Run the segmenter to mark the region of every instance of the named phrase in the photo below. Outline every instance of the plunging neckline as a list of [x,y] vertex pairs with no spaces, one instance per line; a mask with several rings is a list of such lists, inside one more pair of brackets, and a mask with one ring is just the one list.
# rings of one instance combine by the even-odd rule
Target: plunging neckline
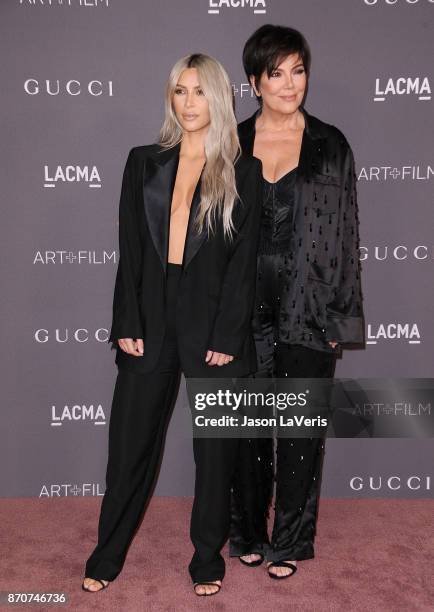
[[[304,120],[304,126],[302,132],[300,149],[299,154],[298,165],[294,168],[281,177],[277,181],[271,182],[269,181],[262,175],[263,180],[268,184],[272,186],[276,185],[281,181],[299,168],[301,160],[302,160],[303,144],[305,144],[305,140],[307,132],[307,123],[305,115],[304,110],[301,110]],[[251,145],[251,152],[252,156],[262,162],[262,160],[254,155],[255,142],[256,136],[256,123],[258,118],[261,114],[261,109],[258,109],[255,113],[254,117],[253,126],[253,139]]]
[[281,177],[276,181],[272,182],[268,181],[263,175],[263,178],[264,182],[268,183],[269,185],[273,186],[277,184],[287,177],[293,173],[297,170],[298,166],[296,166],[296,167],[289,171]]

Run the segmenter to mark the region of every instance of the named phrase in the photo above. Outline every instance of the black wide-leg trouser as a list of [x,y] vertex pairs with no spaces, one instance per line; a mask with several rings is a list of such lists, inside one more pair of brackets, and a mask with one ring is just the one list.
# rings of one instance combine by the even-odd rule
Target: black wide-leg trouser
[[[167,280],[167,320],[166,333],[158,363],[152,372],[145,374],[119,369],[114,390],[109,429],[109,444],[105,494],[102,501],[98,529],[98,544],[85,564],[85,576],[113,581],[121,571],[130,545],[150,498],[158,469],[166,430],[178,392],[181,370],[176,338],[175,317],[177,289],[182,267],[176,264],[169,264]],[[192,513],[190,530],[194,553],[189,569],[193,582],[224,579],[225,563],[220,551],[228,535],[230,520],[230,488],[238,440],[230,439],[194,439],[193,446],[196,468],[195,496]]]
[[[269,561],[313,559],[321,475],[326,441],[322,438],[278,438],[276,442],[276,462],[274,458],[273,439],[241,439],[233,482],[230,551],[231,556],[240,556],[255,553],[263,554]],[[273,366],[268,374],[280,378],[333,378],[337,359],[334,354],[312,349],[301,345],[291,345],[277,342],[272,353]],[[267,520],[273,493],[273,480],[276,480],[274,525],[270,542],[267,529]],[[263,347],[258,345],[258,354],[264,354]],[[261,375],[267,375],[265,369]]]

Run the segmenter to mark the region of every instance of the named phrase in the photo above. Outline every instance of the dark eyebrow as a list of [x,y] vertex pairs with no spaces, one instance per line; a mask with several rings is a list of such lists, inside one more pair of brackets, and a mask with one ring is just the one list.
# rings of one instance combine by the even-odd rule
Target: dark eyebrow
[[[300,62],[298,63],[291,68],[294,69],[299,67],[303,67],[304,69],[304,65],[303,62]],[[278,66],[273,70],[278,70],[280,65]]]
[[[177,84],[176,87],[178,87],[187,88],[184,85]],[[194,86],[193,90],[194,89],[202,88],[201,87],[199,84],[198,86]]]

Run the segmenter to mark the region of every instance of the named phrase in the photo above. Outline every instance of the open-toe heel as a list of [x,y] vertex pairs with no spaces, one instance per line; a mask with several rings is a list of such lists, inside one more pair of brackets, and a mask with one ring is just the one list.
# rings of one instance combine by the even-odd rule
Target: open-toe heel
[[99,579],[88,577],[85,578],[89,578],[98,582],[102,585],[102,588],[97,590],[88,589],[90,588],[84,586],[84,582],[83,580],[82,586],[82,590],[88,592],[93,593],[97,593],[103,590],[109,586],[110,582],[108,580],[106,585],[101,578]]
[[260,553],[250,553],[253,554],[258,554],[260,555],[260,559],[255,560],[251,562],[249,562],[241,558],[241,557],[242,556],[238,557],[240,562],[245,565],[249,567],[255,567],[259,566],[263,563],[264,559],[264,556]]
[[[220,591],[221,587],[221,585],[217,584],[214,582],[207,581],[204,581],[200,582],[194,583],[194,591],[197,596],[208,596],[215,595]],[[217,590],[210,593],[204,592],[206,593],[199,593],[195,590],[197,586],[202,586],[204,585],[208,585],[212,586],[217,587]]]
[[[270,578],[275,579],[283,579],[288,578],[294,574],[297,570],[297,566],[290,562],[286,561],[277,561],[275,562],[271,562],[268,567],[268,574]],[[284,567],[292,569],[291,573],[284,575],[277,575],[273,573],[270,573],[269,568],[272,567]]]

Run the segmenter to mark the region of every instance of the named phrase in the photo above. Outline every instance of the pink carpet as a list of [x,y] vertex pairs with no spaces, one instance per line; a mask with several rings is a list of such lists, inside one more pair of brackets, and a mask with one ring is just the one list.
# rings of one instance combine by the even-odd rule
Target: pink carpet
[[[235,559],[227,559],[227,571],[222,590],[216,597],[200,598],[195,595],[186,569],[192,553],[188,532],[191,498],[154,498],[130,549],[123,571],[107,590],[95,595],[81,591],[84,562],[95,545],[97,521],[101,498],[17,499],[2,499],[1,504],[1,562],[0,591],[65,592],[69,597],[69,604],[61,608],[75,611],[96,610],[107,612],[219,610],[223,611],[290,610],[299,611],[434,611],[434,502],[430,500],[341,500],[321,499],[315,559],[301,562],[295,577],[279,582],[268,579],[264,567],[246,568]],[[15,606],[7,609],[54,610],[60,606],[39,605]]]

